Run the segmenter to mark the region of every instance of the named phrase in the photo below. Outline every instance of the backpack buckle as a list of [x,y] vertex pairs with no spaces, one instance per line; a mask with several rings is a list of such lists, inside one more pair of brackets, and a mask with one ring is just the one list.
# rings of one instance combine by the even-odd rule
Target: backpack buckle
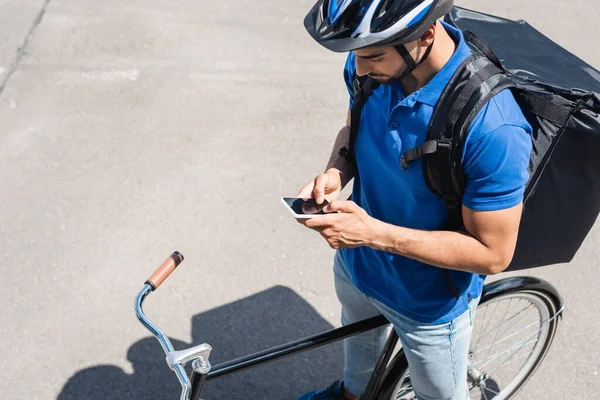
[[362,91],[362,85],[360,80],[358,79],[360,78],[355,78],[353,82],[353,87],[354,97]]
[[452,142],[447,138],[443,137],[438,140],[437,145],[437,150],[449,153],[452,151]]
[[405,155],[402,155],[400,159],[400,163],[401,165],[402,171],[407,171],[409,165],[407,161],[406,160]]
[[353,156],[345,145],[343,147],[339,149],[338,154],[341,157],[348,163],[351,164],[353,164],[355,160]]

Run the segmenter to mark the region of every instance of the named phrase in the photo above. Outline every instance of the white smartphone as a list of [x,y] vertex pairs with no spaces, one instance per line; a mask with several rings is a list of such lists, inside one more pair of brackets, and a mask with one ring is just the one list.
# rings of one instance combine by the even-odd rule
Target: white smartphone
[[282,203],[295,218],[299,219],[303,219],[312,218],[317,216],[326,214],[323,210],[324,207],[330,203],[326,200],[321,204],[317,204],[315,199],[311,198],[294,198],[282,197],[281,200]]

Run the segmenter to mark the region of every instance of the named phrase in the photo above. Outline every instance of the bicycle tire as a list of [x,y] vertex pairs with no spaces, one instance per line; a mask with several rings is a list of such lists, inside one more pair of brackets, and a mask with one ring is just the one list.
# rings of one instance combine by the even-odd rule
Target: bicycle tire
[[[483,301],[478,306],[478,313],[475,318],[475,325],[481,308],[488,307],[495,302],[522,297],[537,302],[536,306],[544,307],[540,314],[548,320],[542,322],[542,326],[546,325],[545,333],[539,335],[543,336],[543,342],[535,345],[532,354],[536,353],[534,359],[527,359],[524,364],[525,368],[516,374],[514,380],[505,385],[503,389],[499,388],[500,392],[490,397],[486,395],[481,398],[485,399],[506,400],[512,399],[524,386],[531,378],[540,365],[547,354],[554,339],[558,325],[558,315],[563,311],[556,308],[556,304],[548,294],[542,290],[523,289],[504,293]],[[413,399],[414,394],[410,388],[408,365],[404,352],[400,351],[387,366],[378,399],[387,400]],[[484,393],[492,394],[490,389],[485,386],[485,393],[479,385],[471,388],[471,398],[478,390]],[[489,381],[493,382],[493,377],[489,377]],[[533,333],[543,331],[541,329]]]

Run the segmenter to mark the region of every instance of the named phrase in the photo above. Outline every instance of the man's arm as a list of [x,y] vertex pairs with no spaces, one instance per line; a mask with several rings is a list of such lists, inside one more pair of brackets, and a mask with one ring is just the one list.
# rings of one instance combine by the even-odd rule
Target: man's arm
[[464,158],[465,173],[467,177],[462,210],[463,220],[467,233],[444,231],[424,231],[395,226],[373,218],[363,209],[351,201],[334,202],[324,210],[333,213],[306,221],[306,226],[320,232],[332,248],[348,248],[365,246],[415,259],[424,263],[444,268],[483,274],[495,274],[504,270],[510,263],[514,254],[521,217],[524,188],[529,177],[527,169],[531,150],[531,130],[524,119],[522,124],[507,124],[488,132],[476,132],[466,150]]
[[329,161],[326,168],[326,171],[335,170],[340,174],[341,188],[344,188],[347,184],[356,174],[356,169],[354,165],[348,162],[338,154],[340,149],[345,146],[349,148],[350,129],[350,120],[351,116],[350,111],[348,111],[346,125],[339,132],[336,138]]
[[[482,130],[476,130],[470,133],[470,142],[465,149],[464,162],[464,169],[467,179],[462,201],[462,215],[466,233],[442,231],[432,232],[425,232],[384,225],[382,240],[376,245],[428,264],[450,269],[486,274],[494,274],[503,271],[510,263],[514,254],[523,207],[522,204],[524,188],[529,178],[528,170],[531,148],[530,128],[524,119],[519,123],[505,124],[489,132]],[[510,104],[510,92],[503,92],[498,96],[503,96],[502,104]]]
[[325,208],[327,215],[305,221],[306,226],[320,232],[333,249],[366,246],[379,250],[400,255],[442,268],[488,275],[500,273],[510,264],[515,250],[522,209],[522,205],[498,211],[475,211],[463,206],[463,219],[467,233],[448,231],[424,231],[406,228],[386,223],[369,216],[366,211],[351,201],[335,201]]
[[467,233],[448,231],[422,231],[404,228],[377,221],[374,234],[369,245],[376,249],[398,254],[432,265],[447,269],[457,270],[489,275],[500,273],[508,267],[514,254],[522,210],[522,204],[505,210],[484,212],[476,211],[463,207],[463,219]]
[[348,114],[346,125],[339,132],[336,138],[330,158],[325,172],[320,174],[303,187],[295,197],[314,197],[319,204],[325,199],[330,201],[337,200],[341,191],[355,175],[355,167],[338,154],[341,147],[348,146],[350,133],[349,122],[350,124],[350,111]]

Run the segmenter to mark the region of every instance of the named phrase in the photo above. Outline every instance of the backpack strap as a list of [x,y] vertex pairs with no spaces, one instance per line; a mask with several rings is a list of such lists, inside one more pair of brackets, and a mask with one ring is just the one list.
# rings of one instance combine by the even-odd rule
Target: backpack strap
[[475,34],[468,30],[464,30],[462,33],[464,38],[466,42],[474,46],[482,52],[494,65],[503,70],[504,69],[501,63],[498,58],[488,45],[481,39],[475,35]]
[[[463,227],[462,214],[462,196],[464,192],[465,180],[462,159],[464,145],[469,126],[479,112],[491,98],[503,90],[515,86],[513,82],[505,73],[498,60],[486,46],[489,53],[475,53],[468,57],[457,70],[444,90],[434,109],[426,141],[421,145],[407,151],[401,157],[402,168],[406,170],[412,162],[422,157],[423,161],[423,174],[426,182],[431,191],[441,196],[448,215],[446,230],[459,230]],[[458,300],[461,292],[454,283],[449,272],[445,268],[444,273],[449,289]]]
[[[442,118],[446,121],[443,126],[443,130],[438,129],[434,130],[430,129],[426,142],[416,148],[406,151],[401,158],[401,163],[404,169],[408,168],[409,164],[424,155],[434,154],[439,151],[449,154],[452,150],[454,128],[467,104],[473,97],[477,90],[481,90],[482,84],[492,77],[503,72],[493,64],[489,63],[480,69],[475,70],[473,74],[464,85],[457,86],[458,92],[458,96],[453,96],[447,93],[441,97],[436,106],[437,110],[447,109],[447,112],[434,112],[435,117]],[[470,65],[470,59],[468,63],[463,63],[457,74],[465,73],[463,69],[468,69]],[[430,128],[437,124],[431,123]],[[448,100],[453,101],[448,104]]]
[[[503,74],[499,74],[486,79],[467,102],[462,111],[457,109],[453,110],[450,114],[457,113],[458,119],[452,125],[448,124],[446,129],[452,129],[452,147],[449,163],[445,168],[444,174],[449,173],[450,177],[449,181],[451,185],[442,183],[440,186],[442,189],[442,197],[446,199],[445,204],[448,210],[449,215],[448,224],[448,229],[455,230],[461,229],[463,225],[462,216],[462,198],[465,188],[465,175],[463,165],[463,154],[468,130],[472,122],[480,111],[492,98],[503,90],[514,87],[514,84],[510,78]],[[447,199],[451,199],[450,203]]]
[[564,127],[567,123],[572,113],[572,110],[565,106],[554,103],[550,100],[540,95],[530,91],[519,89],[519,95],[517,99],[521,107],[530,111],[534,114],[559,126]]
[[355,149],[355,144],[359,126],[363,106],[367,101],[372,92],[379,87],[380,83],[376,80],[367,76],[359,77],[355,72],[353,82],[354,100],[351,112],[350,134],[348,147],[344,146],[339,150],[338,154],[348,162],[356,166]]
[[401,156],[401,164],[404,170],[418,158],[423,157],[423,173],[430,190],[442,197],[449,214],[447,229],[458,230],[462,225],[461,199],[464,192],[464,172],[462,168],[462,154],[468,128],[477,114],[493,96],[503,90],[514,86],[512,80],[505,75],[503,70],[499,68],[483,54],[477,52],[467,58],[457,70],[442,94],[433,112],[426,141],[421,145],[407,151]]

